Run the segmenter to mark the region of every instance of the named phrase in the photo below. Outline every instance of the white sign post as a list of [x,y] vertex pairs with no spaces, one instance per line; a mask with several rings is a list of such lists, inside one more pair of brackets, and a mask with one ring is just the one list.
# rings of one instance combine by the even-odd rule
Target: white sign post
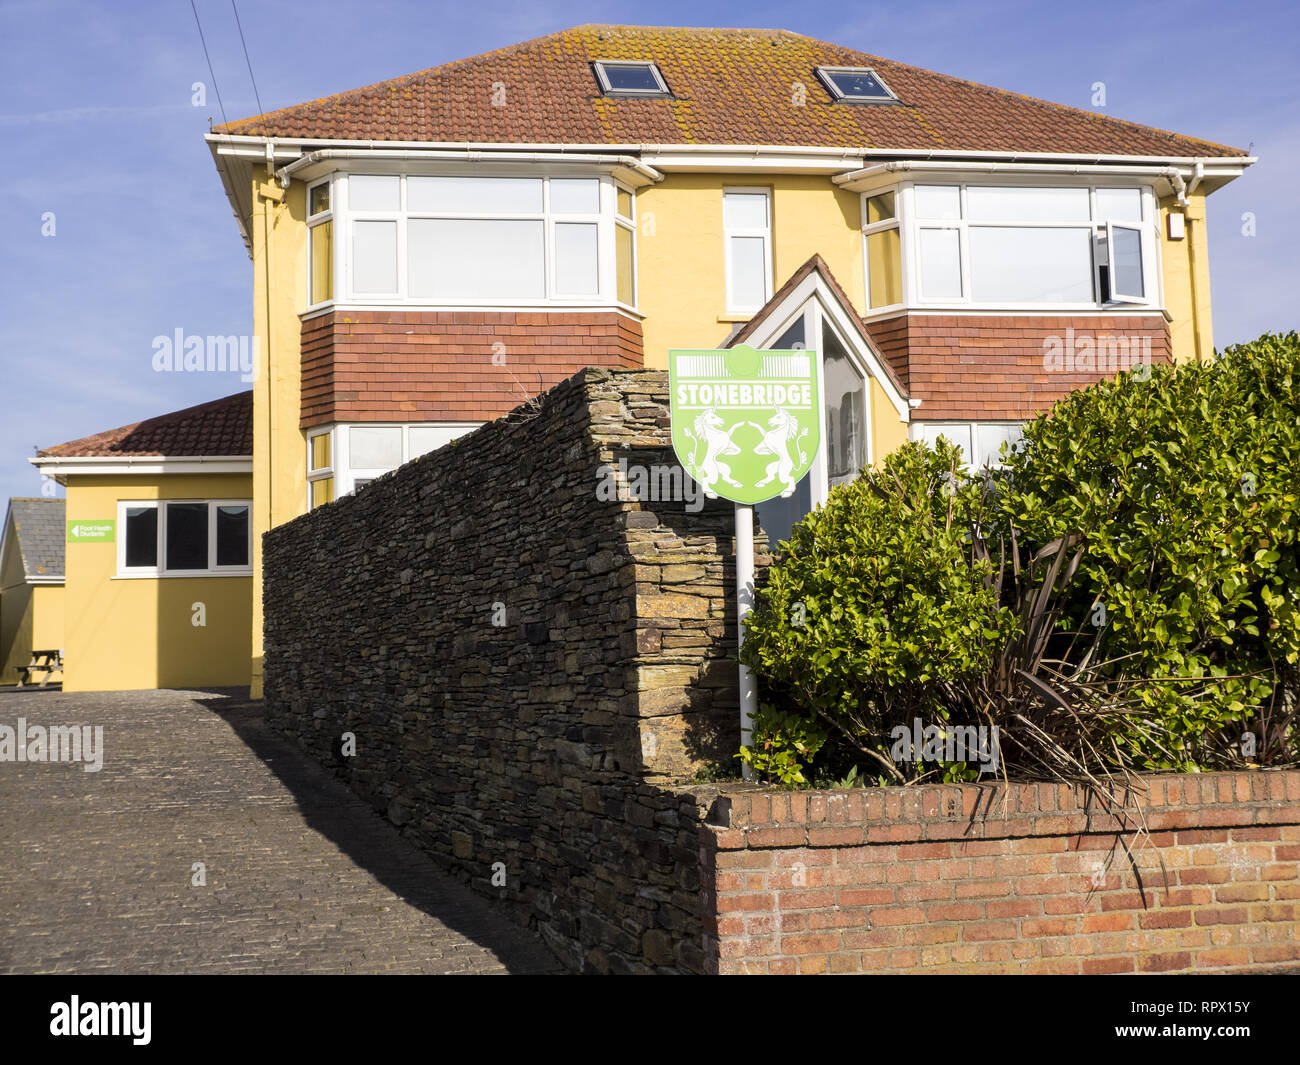
[[[743,647],[745,636],[745,620],[752,608],[754,591],[753,505],[736,503],[735,508],[737,632],[738,649]],[[738,666],[738,675],[740,718],[740,744],[747,748],[752,742],[752,724],[757,705],[756,685],[751,670],[742,661]],[[751,766],[747,763],[742,766],[743,779],[750,780],[752,775]]]

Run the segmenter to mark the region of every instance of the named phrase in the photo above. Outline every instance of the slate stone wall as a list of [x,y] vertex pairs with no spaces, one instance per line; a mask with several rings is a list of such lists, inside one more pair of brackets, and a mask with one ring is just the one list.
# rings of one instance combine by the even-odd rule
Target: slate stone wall
[[405,832],[480,889],[502,899],[575,969],[699,971],[710,964],[699,853],[701,809],[695,792],[671,787],[705,763],[734,755],[738,743],[731,504],[687,497],[671,451],[665,372],[588,369],[504,418],[267,534],[264,542],[265,692],[268,720],[316,752]]

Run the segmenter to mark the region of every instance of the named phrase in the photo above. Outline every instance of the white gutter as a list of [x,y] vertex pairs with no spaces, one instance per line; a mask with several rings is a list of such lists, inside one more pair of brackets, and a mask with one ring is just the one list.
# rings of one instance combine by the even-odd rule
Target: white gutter
[[47,476],[52,476],[63,485],[67,483],[60,479],[72,475],[85,476],[99,476],[115,474],[133,475],[206,474],[251,474],[253,470],[252,456],[202,456],[178,457],[140,455],[136,456],[36,456],[27,459]]
[[294,158],[315,146],[369,149],[472,150],[489,152],[516,151],[559,153],[689,154],[786,155],[816,155],[828,158],[888,158],[912,160],[987,160],[998,161],[1155,164],[1193,166],[1198,162],[1205,164],[1226,163],[1248,166],[1258,161],[1255,156],[1146,156],[1103,154],[901,149],[852,148],[805,145],[666,144],[634,143],[483,142],[396,141],[253,136],[207,133],[205,140],[232,149],[221,154],[238,154],[264,159],[267,140],[274,140],[277,157]]
[[319,163],[332,160],[462,161],[475,163],[486,162],[513,162],[536,163],[561,161],[567,163],[609,166],[631,170],[645,180],[647,184],[661,182],[664,175],[631,156],[583,153],[564,153],[558,160],[555,152],[487,151],[471,148],[460,150],[433,149],[429,150],[377,147],[364,149],[323,149],[301,156],[291,163],[278,169],[276,175],[282,187],[288,187],[295,173]]
[[[843,187],[850,187],[880,175],[912,171],[925,172],[945,172],[950,171],[1000,173],[1056,173],[1078,175],[1118,175],[1127,174],[1166,179],[1174,189],[1179,203],[1186,205],[1188,193],[1195,190],[1195,184],[1188,190],[1181,168],[1171,166],[1113,165],[1048,163],[1020,163],[991,161],[976,164],[952,161],[921,162],[909,160],[901,160],[877,164],[831,178],[834,183]],[[1196,163],[1197,184],[1204,173],[1203,164]]]

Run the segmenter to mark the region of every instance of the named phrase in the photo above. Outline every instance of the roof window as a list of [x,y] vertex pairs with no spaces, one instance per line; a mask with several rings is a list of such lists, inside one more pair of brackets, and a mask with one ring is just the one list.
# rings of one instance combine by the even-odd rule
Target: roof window
[[656,64],[648,61],[621,61],[597,60],[593,65],[603,93],[610,96],[645,97],[658,97],[670,95],[669,90]]
[[836,101],[850,103],[889,103],[898,102],[898,97],[886,86],[881,78],[871,68],[827,67],[817,67],[817,73]]

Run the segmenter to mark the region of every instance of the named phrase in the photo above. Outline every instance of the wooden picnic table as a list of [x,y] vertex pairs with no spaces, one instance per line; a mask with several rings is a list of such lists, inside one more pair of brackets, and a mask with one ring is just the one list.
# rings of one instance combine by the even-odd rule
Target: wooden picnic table
[[33,672],[43,672],[44,676],[40,683],[41,688],[46,687],[52,674],[57,672],[61,674],[63,670],[63,654],[62,649],[32,650],[32,660],[27,666],[20,669],[20,674],[17,686],[21,688],[30,682]]

